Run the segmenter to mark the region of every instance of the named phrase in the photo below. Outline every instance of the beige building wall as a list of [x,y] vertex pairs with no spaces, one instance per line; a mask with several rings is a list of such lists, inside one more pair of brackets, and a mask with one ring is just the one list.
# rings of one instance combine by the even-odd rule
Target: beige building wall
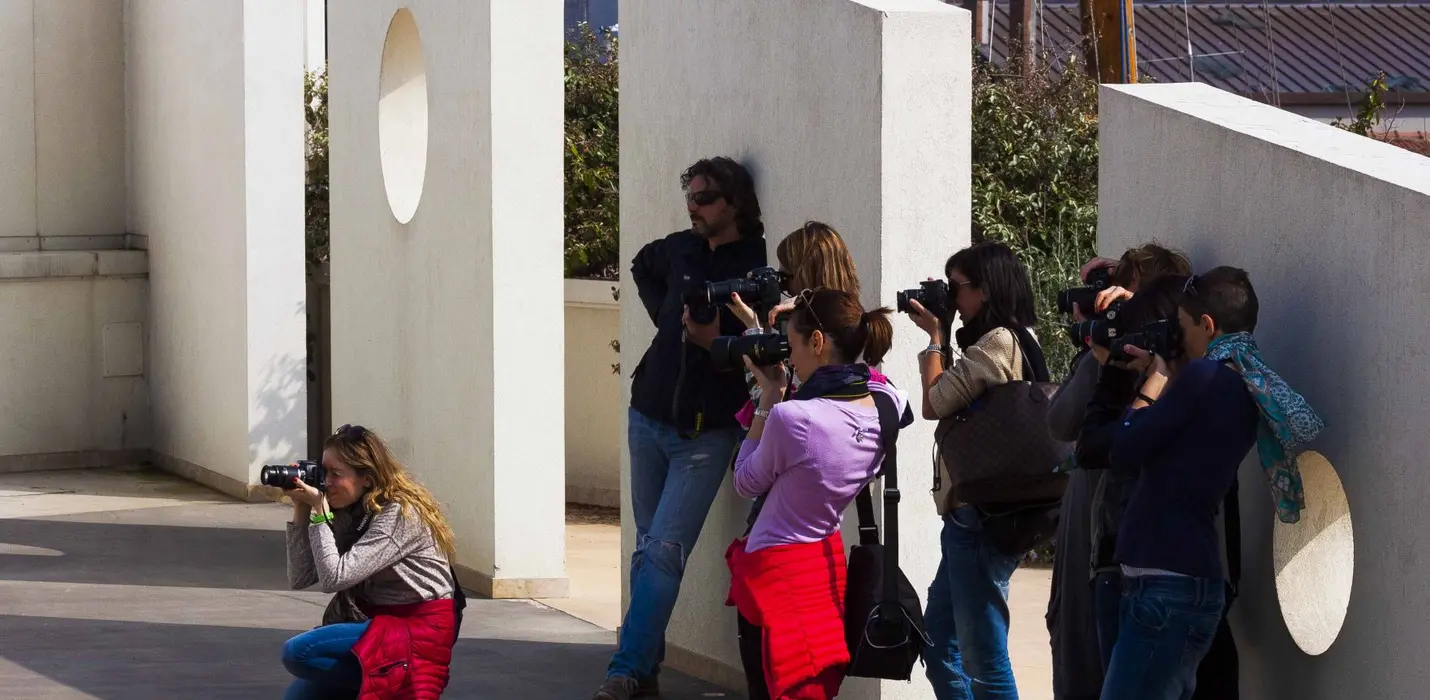
[[623,425],[622,378],[612,368],[620,363],[620,354],[610,345],[620,337],[620,305],[613,292],[620,283],[588,280],[565,280],[565,378],[568,389],[565,393],[566,455],[566,499],[570,502],[610,507],[620,506],[620,449],[625,440]]
[[[763,210],[771,261],[777,241],[808,219],[826,220],[841,232],[856,258],[867,306],[894,305],[895,292],[942,273],[945,257],[969,244],[971,56],[970,14],[934,0],[629,0],[621,4],[621,248],[623,268],[643,244],[689,226],[678,178],[683,169],[703,156],[728,155],[743,161],[752,170]],[[733,687],[743,687],[736,644],[734,610],[725,606],[729,578],[722,553],[743,528],[750,505],[727,486],[715,503],[686,569],[681,596],[668,633],[670,665]],[[939,559],[940,521],[928,496],[933,423],[919,421],[901,435],[903,504],[900,513],[902,567],[923,596]],[[621,285],[623,406],[629,405],[629,377],[655,333],[627,275]],[[895,318],[895,345],[884,368],[896,384],[918,394],[917,353],[927,340],[907,318]],[[930,685],[917,678],[911,683],[846,682],[841,698],[932,698]],[[627,558],[636,545],[628,495],[629,454],[623,454],[623,553]],[[622,563],[628,598],[629,558]],[[854,516],[845,518],[846,533],[854,532]],[[720,60],[713,62],[708,47],[719,47]]]
[[334,422],[360,422],[390,439],[399,456],[443,501],[458,539],[458,562],[468,585],[498,597],[564,597],[567,587],[564,559],[563,300],[562,269],[562,57],[560,4],[475,0],[378,0],[330,4],[329,12],[332,246],[332,350]]
[[1430,453],[1430,432],[1425,429],[1430,380],[1421,359],[1430,343],[1430,159],[1198,84],[1104,86],[1102,89],[1099,247],[1110,254],[1152,238],[1186,250],[1198,272],[1227,263],[1249,271],[1261,304],[1257,338],[1268,363],[1311,403],[1328,425],[1302,468],[1309,507],[1297,525],[1282,524],[1274,516],[1266,481],[1253,452],[1240,474],[1245,580],[1231,618],[1241,656],[1242,697],[1264,700],[1396,699],[1423,698],[1430,675],[1421,653],[1430,635],[1430,559],[1421,556],[1422,534],[1430,523],[1425,506],[1425,455]]
[[148,239],[151,273],[150,372],[155,427],[154,448],[160,464],[228,492],[247,496],[263,463],[291,461],[306,452],[306,423],[302,69],[305,37],[303,4],[280,0],[126,0],[125,8],[131,228]]

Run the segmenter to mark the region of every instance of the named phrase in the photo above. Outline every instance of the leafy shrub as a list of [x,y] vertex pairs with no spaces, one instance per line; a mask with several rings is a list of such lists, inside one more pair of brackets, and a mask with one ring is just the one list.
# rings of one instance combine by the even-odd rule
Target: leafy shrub
[[565,276],[569,278],[615,279],[619,271],[619,140],[618,123],[619,101],[617,39],[609,30],[598,31],[583,23],[565,44]]

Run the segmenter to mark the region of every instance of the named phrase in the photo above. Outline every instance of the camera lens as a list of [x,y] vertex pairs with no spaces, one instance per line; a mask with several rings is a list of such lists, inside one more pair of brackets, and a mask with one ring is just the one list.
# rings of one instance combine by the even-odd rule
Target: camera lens
[[269,465],[262,468],[260,474],[260,483],[265,486],[284,488],[292,488],[294,478],[303,478],[306,470],[296,465]]
[[728,370],[743,367],[743,358],[748,356],[756,366],[768,366],[776,364],[788,358],[790,351],[786,336],[774,333],[741,336],[723,336],[713,339],[710,354],[713,367],[717,370]]

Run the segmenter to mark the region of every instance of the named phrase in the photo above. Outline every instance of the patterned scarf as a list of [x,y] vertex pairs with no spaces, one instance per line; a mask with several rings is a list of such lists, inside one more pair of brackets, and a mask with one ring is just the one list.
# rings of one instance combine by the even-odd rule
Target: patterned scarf
[[1262,420],[1258,430],[1257,448],[1262,467],[1268,479],[1278,518],[1285,523],[1297,523],[1305,503],[1302,481],[1293,451],[1298,447],[1312,441],[1325,425],[1302,396],[1294,391],[1263,361],[1255,341],[1249,333],[1234,333],[1217,338],[1209,345],[1205,357],[1216,362],[1230,361],[1241,374],[1260,411]]

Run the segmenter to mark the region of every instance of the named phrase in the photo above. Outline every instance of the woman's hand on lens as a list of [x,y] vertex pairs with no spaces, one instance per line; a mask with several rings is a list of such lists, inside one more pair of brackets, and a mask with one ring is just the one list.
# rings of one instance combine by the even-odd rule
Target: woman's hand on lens
[[1170,376],[1164,359],[1159,355],[1154,355],[1145,349],[1132,345],[1123,345],[1124,353],[1134,358],[1127,363],[1128,368],[1138,373],[1157,374],[1165,378]]
[[305,483],[298,477],[293,477],[293,487],[284,490],[285,495],[289,496],[295,503],[301,503],[312,508],[318,508],[324,499],[324,494],[312,486]]
[[940,323],[938,317],[924,307],[916,300],[910,299],[909,305],[913,312],[911,315],[913,322],[921,329],[929,334],[932,343],[937,343],[939,339],[940,329],[939,327]]
[[766,407],[771,406],[781,400],[787,387],[787,374],[782,362],[767,366],[758,366],[746,355],[743,359],[745,365],[756,379],[761,391],[761,404]]
[[1102,313],[1111,304],[1116,301],[1133,298],[1133,292],[1121,287],[1113,286],[1099,292],[1095,301],[1095,312]]
[[1089,320],[1087,316],[1083,312],[1080,305],[1075,302],[1072,305],[1072,316],[1075,322],[1083,322]]
[[755,327],[759,325],[758,319],[754,311],[747,305],[742,300],[737,293],[732,293],[730,303],[726,306],[747,329]]
[[1119,264],[1117,260],[1101,257],[1094,257],[1082,266],[1079,275],[1079,280],[1086,280],[1089,273],[1096,269],[1105,268],[1114,268]]
[[773,329],[777,327],[777,317],[786,313],[792,313],[796,305],[796,300],[790,300],[782,303],[775,307],[769,312],[768,321],[768,328]]

